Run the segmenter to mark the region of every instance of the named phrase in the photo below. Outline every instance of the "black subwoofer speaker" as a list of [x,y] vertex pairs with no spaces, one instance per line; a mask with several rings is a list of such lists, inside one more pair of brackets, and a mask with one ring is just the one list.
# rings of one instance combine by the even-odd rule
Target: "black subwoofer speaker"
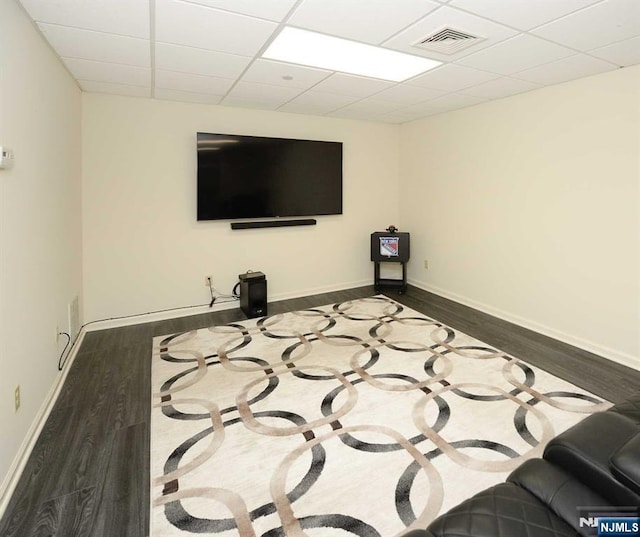
[[267,306],[267,283],[266,276],[261,272],[249,272],[244,274],[239,275],[240,284],[240,308],[248,318],[262,317],[268,315]]

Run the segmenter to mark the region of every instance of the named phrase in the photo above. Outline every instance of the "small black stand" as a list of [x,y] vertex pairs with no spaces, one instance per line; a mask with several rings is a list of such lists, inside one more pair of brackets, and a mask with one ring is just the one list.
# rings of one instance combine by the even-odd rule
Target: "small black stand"
[[[386,288],[398,290],[399,294],[405,293],[407,289],[406,264],[410,257],[410,234],[406,232],[397,232],[394,228],[390,228],[385,232],[375,232],[371,234],[371,259],[374,263],[374,288],[377,293]],[[380,278],[380,264],[385,262],[398,263],[402,264],[402,279]]]

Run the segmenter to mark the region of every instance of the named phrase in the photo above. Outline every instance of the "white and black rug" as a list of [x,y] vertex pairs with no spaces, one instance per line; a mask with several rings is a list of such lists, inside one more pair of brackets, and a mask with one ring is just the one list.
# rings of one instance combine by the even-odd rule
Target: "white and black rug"
[[434,517],[480,490],[501,481],[525,459],[540,455],[548,440],[591,413],[611,405],[566,382],[380,295],[376,297],[156,338],[152,360],[151,501],[151,536],[214,535],[225,537],[334,536],[391,537],[428,524]]

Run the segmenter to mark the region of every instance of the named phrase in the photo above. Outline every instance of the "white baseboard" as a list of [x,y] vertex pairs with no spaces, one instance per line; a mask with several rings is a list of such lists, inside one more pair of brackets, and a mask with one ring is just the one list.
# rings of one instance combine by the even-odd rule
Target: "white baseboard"
[[[239,308],[239,301],[223,302],[215,303],[210,309],[207,305],[193,307],[170,309],[159,312],[145,313],[119,318],[107,319],[91,323],[85,327],[86,331],[94,331],[157,321],[202,314],[230,309]],[[305,297],[323,293],[339,291],[373,284],[371,280],[360,280],[340,284],[304,289],[286,293],[280,293],[269,296],[269,302]]]
[[286,300],[296,298],[312,296],[318,294],[340,291],[373,285],[373,278],[364,280],[360,280],[338,284],[305,289],[287,293],[280,293],[273,296],[273,301]]
[[598,355],[615,362],[640,371],[640,359],[634,356],[558,330],[529,319],[510,313],[480,302],[410,278],[409,283],[414,286],[424,290],[465,305],[488,314],[531,330]]
[[69,372],[84,338],[85,330],[80,331],[76,343],[70,351],[68,355],[63,369],[57,377],[36,415],[0,487],[0,520],[4,514],[30,456],[51,412]]
[[238,301],[216,303],[210,308],[206,305],[182,308],[170,309],[159,312],[155,312],[136,314],[124,317],[108,319],[93,322],[86,326],[86,331],[91,332],[105,329],[122,327],[137,324],[141,324],[164,320],[209,313],[211,312],[231,309],[239,307]]

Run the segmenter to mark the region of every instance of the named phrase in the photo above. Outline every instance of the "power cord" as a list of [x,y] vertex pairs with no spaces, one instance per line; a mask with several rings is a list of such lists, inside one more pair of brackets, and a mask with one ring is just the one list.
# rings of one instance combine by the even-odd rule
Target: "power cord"
[[[209,308],[213,307],[213,303],[217,301],[220,298],[230,298],[234,300],[238,300],[241,296],[236,293],[236,288],[234,287],[232,292],[230,295],[226,295],[217,290],[213,285],[209,276],[207,276],[207,281],[209,285],[209,292],[211,295],[211,301],[209,304]],[[231,303],[231,300],[226,301]]]
[[207,277],[208,285],[210,290],[211,300],[210,305],[209,303],[209,308],[212,308],[217,298],[214,294],[214,290],[212,285],[212,281],[211,277]]
[[[66,362],[66,357],[64,361],[64,362],[61,363],[62,359],[65,354],[65,353],[71,342],[71,335],[65,332],[61,332],[57,335],[63,335],[67,337],[67,342],[59,358],[58,363],[58,371],[61,371],[64,366]],[[74,343],[75,345],[75,340]]]

